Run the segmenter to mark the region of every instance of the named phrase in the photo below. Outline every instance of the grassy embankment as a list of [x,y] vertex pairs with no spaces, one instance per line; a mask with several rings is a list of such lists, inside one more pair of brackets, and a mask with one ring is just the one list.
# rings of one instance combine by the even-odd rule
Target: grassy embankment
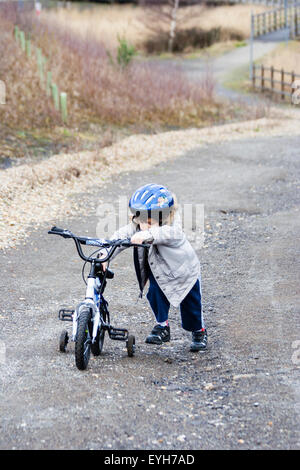
[[[156,132],[173,128],[194,126],[199,127],[234,119],[240,116],[240,110],[215,102],[213,77],[208,73],[204,80],[196,85],[187,81],[181,69],[136,59],[127,67],[121,67],[116,62],[118,37],[122,37],[139,52],[140,57],[144,57],[149,49],[149,43],[159,45],[165,34],[162,24],[162,37],[153,35],[145,26],[140,9],[126,6],[91,8],[79,13],[77,9],[43,11],[39,20],[33,15],[24,15],[18,20],[22,29],[31,36],[33,53],[31,59],[27,59],[13,38],[14,14],[12,10],[0,17],[0,71],[7,86],[6,105],[0,107],[1,156],[13,158],[24,156],[46,156],[62,151],[73,151],[104,146],[123,136],[143,131]],[[236,37],[234,44],[239,46],[248,33],[249,25],[249,8],[245,6],[209,8],[193,7],[188,13],[185,21],[180,23],[180,32],[186,41],[182,51],[189,54],[198,50],[189,44],[187,31],[219,29],[220,48],[231,47],[230,37]],[[34,46],[40,47],[47,58],[46,69],[52,71],[52,78],[61,91],[67,91],[69,117],[68,124],[63,123],[51,100],[40,86],[34,55]],[[215,53],[218,47],[215,43],[212,47]]]
[[[167,36],[170,25],[155,13],[155,27],[153,27],[151,13],[138,7],[126,6],[102,6],[94,8],[90,7],[80,11],[75,8],[68,10],[61,9],[57,11],[47,11],[47,21],[56,23],[64,28],[71,29],[83,37],[88,33],[96,39],[115,48],[118,44],[118,36],[125,36],[129,43],[133,44],[141,56],[145,57],[152,53],[156,56],[173,57],[167,51]],[[196,5],[179,10],[178,19],[178,37],[174,45],[176,56],[179,52],[183,56],[210,54],[214,55],[235,47],[241,47],[250,34],[250,13],[254,6],[241,5],[214,7],[210,8],[200,5]],[[264,6],[256,5],[253,10],[257,13],[267,10]]]

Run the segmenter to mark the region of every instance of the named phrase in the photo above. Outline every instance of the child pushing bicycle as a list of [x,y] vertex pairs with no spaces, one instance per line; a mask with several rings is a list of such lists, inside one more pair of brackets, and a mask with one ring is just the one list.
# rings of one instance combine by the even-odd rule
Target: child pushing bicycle
[[[182,230],[181,221],[177,209],[175,197],[166,187],[155,184],[147,184],[137,189],[130,199],[129,206],[132,216],[131,222],[118,230],[111,236],[111,240],[129,238],[131,243],[138,244],[146,243],[152,245],[147,249],[134,246],[134,263],[141,294],[148,280],[150,285],[146,295],[156,320],[156,324],[146,339],[146,343],[159,345],[171,340],[168,316],[170,305],[180,308],[183,329],[192,332],[192,341],[189,350],[195,352],[206,349],[207,345],[207,332],[203,318],[201,291],[200,265],[197,255]],[[111,259],[125,248],[121,247],[116,250]],[[107,263],[103,263],[103,269],[107,269]]]

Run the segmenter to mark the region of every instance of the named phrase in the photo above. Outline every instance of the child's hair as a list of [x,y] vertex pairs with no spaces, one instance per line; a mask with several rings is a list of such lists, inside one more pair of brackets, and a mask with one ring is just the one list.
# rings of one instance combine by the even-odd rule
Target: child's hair
[[[178,208],[178,204],[176,196],[173,192],[172,194],[174,203],[168,210],[169,211],[161,212],[162,215],[159,219],[159,224],[160,226],[165,225],[172,225],[172,224],[174,220],[175,214]],[[142,218],[139,216],[131,215],[131,221],[138,225],[142,222],[144,221],[144,217]],[[155,215],[153,213],[153,217],[152,215],[151,218],[156,219]]]

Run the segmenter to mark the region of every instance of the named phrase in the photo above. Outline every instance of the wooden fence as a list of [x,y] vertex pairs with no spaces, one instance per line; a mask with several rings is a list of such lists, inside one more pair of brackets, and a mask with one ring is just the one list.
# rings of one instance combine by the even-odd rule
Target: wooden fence
[[[223,4],[249,4],[271,6],[279,6],[277,7],[284,6],[285,0],[203,0],[203,3],[208,4],[214,5]],[[72,5],[72,1],[64,0],[59,1],[55,0],[39,0],[43,8],[65,7],[68,8]],[[35,0],[0,0],[0,5],[5,4],[13,3],[17,4],[19,9],[23,10],[24,6],[30,4],[32,9],[34,9]],[[286,0],[288,5],[293,5],[295,2],[295,0]]]
[[252,80],[252,84],[253,88],[262,92],[269,92],[281,98],[281,100],[285,100],[287,98],[292,101],[292,96],[296,88],[298,88],[297,83],[298,79],[300,85],[300,75],[293,72],[288,72],[283,69],[280,70],[273,67],[266,67],[263,65],[257,65],[253,64]]
[[[228,4],[245,4],[262,5],[266,6],[283,7],[286,1],[282,0],[204,0],[204,3],[209,5]],[[291,6],[295,4],[295,0],[287,0],[287,6]]]
[[257,37],[276,31],[283,29],[288,28],[293,31],[292,35],[297,36],[300,34],[300,4],[298,3],[286,8],[283,7],[277,8],[261,13],[252,15],[252,19],[253,37]]

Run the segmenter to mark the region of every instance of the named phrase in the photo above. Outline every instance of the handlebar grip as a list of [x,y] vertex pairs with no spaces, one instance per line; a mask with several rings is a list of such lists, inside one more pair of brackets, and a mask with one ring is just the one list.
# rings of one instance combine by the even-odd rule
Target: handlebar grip
[[49,232],[53,233],[54,232],[59,233],[64,232],[64,230],[59,228],[55,226],[53,226],[50,230]]
[[121,246],[128,247],[135,247],[133,246],[139,247],[148,248],[152,245],[145,243],[142,244],[132,243],[129,238],[127,242],[127,240],[123,242],[122,242]]
[[71,232],[68,231],[55,226],[51,228],[49,232],[48,230],[48,234],[55,234],[63,236],[65,238],[71,238],[73,237],[71,233]]
[[137,243],[132,243],[132,246],[141,246],[143,248],[150,248],[151,244],[152,243],[141,243],[143,244]]

